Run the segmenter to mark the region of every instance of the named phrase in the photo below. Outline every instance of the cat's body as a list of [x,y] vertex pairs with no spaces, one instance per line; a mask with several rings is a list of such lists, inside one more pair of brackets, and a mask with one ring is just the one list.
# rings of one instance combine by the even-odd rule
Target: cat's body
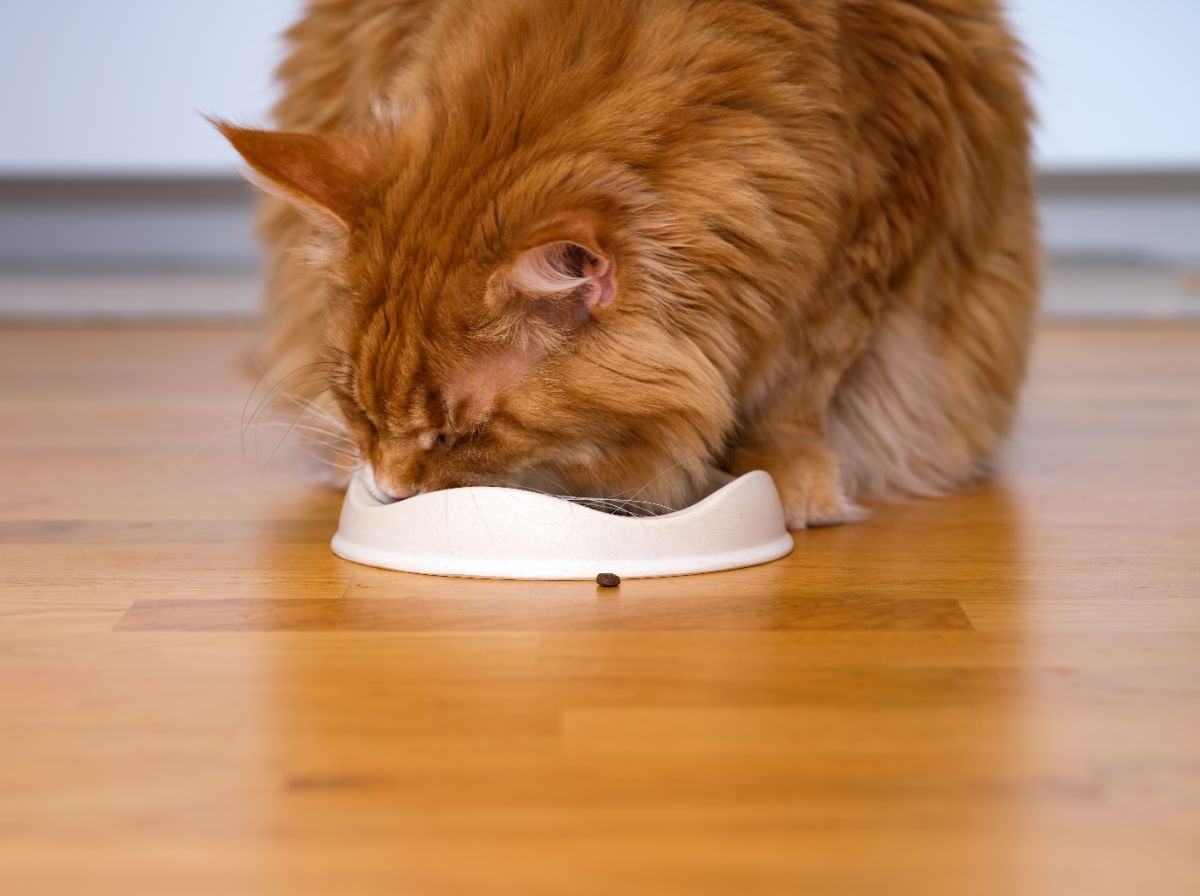
[[396,496],[459,484],[526,482],[583,495],[631,496],[680,507],[730,472],[763,467],[776,477],[793,527],[852,518],[855,500],[944,492],[980,475],[1009,427],[1036,303],[1036,255],[1027,145],[1028,113],[1017,50],[991,0],[587,0],[316,0],[292,33],[277,118],[283,130],[337,136],[318,140],[225,127],[226,134],[281,199],[267,199],[263,230],[271,258],[269,354],[286,367],[314,352],[329,362],[338,403],[381,489]]

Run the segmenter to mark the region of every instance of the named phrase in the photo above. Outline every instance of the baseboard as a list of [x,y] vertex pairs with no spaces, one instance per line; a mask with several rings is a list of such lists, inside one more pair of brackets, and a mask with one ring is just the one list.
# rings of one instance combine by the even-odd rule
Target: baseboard
[[205,178],[0,179],[0,273],[100,271],[143,272],[245,272],[254,270],[258,262],[253,236],[254,190],[238,177]]
[[1049,257],[1057,259],[1112,261],[1135,261],[1141,264],[1183,268],[1200,266],[1200,169],[1192,171],[1129,172],[1048,172],[1037,178],[1043,241]]
[[[0,180],[0,315],[209,317],[252,314],[256,308],[258,255],[252,236],[255,197],[253,189],[233,176],[225,178]],[[1167,172],[1047,172],[1037,178],[1044,240],[1052,272],[1046,306],[1056,316],[1193,314],[1200,303],[1194,296],[1196,276],[1186,272],[1200,269],[1200,171]],[[1137,287],[1100,294],[1117,268],[1136,279]],[[223,284],[217,297],[202,284]],[[102,275],[89,286],[86,275]]]
[[89,270],[55,271],[0,272],[0,321],[118,322],[139,320],[197,321],[245,320],[257,315],[261,301],[261,278],[256,274],[237,271],[150,271]]

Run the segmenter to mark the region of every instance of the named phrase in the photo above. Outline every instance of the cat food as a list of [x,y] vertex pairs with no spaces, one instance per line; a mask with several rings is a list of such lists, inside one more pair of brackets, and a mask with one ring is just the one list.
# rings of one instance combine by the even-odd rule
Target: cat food
[[621,580],[617,574],[611,573],[599,573],[596,578],[596,582],[599,587],[610,588],[619,587]]

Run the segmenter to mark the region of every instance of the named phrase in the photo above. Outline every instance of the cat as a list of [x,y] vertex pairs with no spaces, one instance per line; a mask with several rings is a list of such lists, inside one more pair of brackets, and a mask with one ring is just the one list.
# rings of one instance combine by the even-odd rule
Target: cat
[[1012,421],[1037,305],[1038,261],[1023,58],[996,2],[983,0],[314,0],[289,34],[275,132],[215,122],[268,193],[260,223],[270,261],[267,355],[281,369],[311,360],[380,497],[397,501],[422,491],[477,484],[539,485],[569,494],[640,499],[660,507],[681,508],[735,474],[759,468],[773,474],[792,529],[857,520],[862,503],[945,493],[984,476]]

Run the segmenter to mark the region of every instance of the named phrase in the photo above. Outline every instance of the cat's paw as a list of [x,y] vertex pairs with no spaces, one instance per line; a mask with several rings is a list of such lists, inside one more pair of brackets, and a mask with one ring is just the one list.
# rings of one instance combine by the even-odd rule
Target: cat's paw
[[764,469],[772,475],[779,492],[788,528],[793,530],[836,525],[863,520],[868,512],[847,498],[841,486],[837,458],[833,453],[821,448],[805,446],[787,451],[773,452],[769,458],[761,454],[742,454],[735,459],[735,467],[744,472],[754,469]]
[[777,481],[788,529],[793,530],[838,525],[862,520],[868,516],[867,511],[847,498],[837,483],[830,483],[822,477],[811,477],[802,472],[798,475],[794,472],[783,475],[783,481]]

